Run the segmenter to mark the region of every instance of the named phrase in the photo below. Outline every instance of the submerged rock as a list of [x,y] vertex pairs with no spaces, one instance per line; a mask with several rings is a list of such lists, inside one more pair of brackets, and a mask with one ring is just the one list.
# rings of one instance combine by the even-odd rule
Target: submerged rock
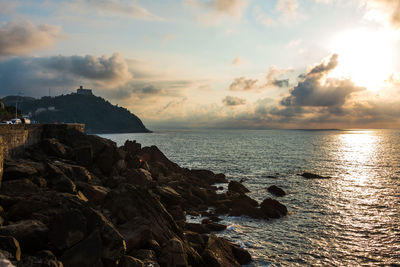
[[328,179],[332,177],[327,176],[322,176],[317,174],[306,172],[303,173],[298,175],[301,176],[307,179]]

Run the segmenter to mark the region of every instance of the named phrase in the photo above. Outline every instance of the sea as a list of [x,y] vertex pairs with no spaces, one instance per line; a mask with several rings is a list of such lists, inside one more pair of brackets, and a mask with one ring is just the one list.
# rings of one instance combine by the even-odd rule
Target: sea
[[[229,226],[220,235],[238,243],[251,253],[253,260],[250,266],[400,266],[400,130],[181,130],[177,131],[157,131],[147,134],[114,134],[100,135],[113,140],[120,146],[127,140],[135,140],[145,146],[157,145],[169,159],[183,167],[199,169],[208,169],[218,173],[224,173],[229,180],[242,181],[252,191],[248,195],[260,202],[267,197],[275,198],[288,207],[288,215],[280,219],[260,220],[243,217],[224,217],[223,223]],[[288,194],[283,197],[274,197],[266,189],[272,185],[280,186]],[[307,179],[297,174],[309,172],[332,178],[326,179]]]

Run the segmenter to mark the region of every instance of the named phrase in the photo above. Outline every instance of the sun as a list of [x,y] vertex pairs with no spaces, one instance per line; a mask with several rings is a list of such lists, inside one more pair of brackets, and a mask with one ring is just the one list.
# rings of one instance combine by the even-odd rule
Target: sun
[[395,48],[395,42],[393,34],[389,30],[373,31],[363,28],[345,31],[339,34],[333,39],[330,45],[331,52],[339,55],[338,61],[338,65],[329,75],[329,77],[344,78],[350,78],[356,85],[365,87],[369,90],[376,91],[380,89],[384,86],[384,82],[388,79],[393,72],[395,64],[394,60]]

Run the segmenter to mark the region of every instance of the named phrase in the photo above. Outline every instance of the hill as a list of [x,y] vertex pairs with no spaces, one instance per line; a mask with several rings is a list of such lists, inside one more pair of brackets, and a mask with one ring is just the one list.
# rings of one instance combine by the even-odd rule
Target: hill
[[[24,114],[31,113],[33,119],[42,123],[85,123],[87,133],[105,133],[150,132],[143,124],[141,120],[135,115],[125,108],[113,105],[103,98],[92,95],[82,95],[73,93],[71,94],[52,97],[43,97],[40,99],[25,97],[20,98],[18,105],[18,109]],[[4,105],[15,105],[16,97],[11,96],[3,98]]]

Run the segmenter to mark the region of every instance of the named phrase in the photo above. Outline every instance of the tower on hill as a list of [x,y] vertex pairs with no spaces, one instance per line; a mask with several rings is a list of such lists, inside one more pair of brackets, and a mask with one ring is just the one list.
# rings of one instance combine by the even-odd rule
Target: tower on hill
[[84,95],[93,95],[92,89],[84,89],[83,86],[79,86],[81,87],[77,89],[77,94]]

